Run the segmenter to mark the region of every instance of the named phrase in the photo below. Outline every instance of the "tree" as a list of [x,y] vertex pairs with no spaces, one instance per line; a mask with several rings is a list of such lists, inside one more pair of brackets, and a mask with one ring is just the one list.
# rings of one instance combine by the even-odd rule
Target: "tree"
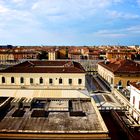
[[42,51],[38,54],[37,58],[41,60],[44,59],[48,59],[48,52],[44,51]]

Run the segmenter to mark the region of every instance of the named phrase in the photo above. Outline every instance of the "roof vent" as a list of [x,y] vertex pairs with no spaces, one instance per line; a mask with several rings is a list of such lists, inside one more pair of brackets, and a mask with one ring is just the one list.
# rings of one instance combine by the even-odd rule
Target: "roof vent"
[[105,64],[109,64],[111,62],[109,60],[105,60],[104,63]]

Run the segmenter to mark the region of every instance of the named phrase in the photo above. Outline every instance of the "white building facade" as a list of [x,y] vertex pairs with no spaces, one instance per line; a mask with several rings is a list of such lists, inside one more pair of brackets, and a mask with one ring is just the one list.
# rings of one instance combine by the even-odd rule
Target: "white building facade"
[[135,109],[130,109],[129,111],[130,113],[133,117],[134,118],[138,121],[139,125],[140,123],[140,82],[133,82],[132,84],[131,82],[130,89],[130,103],[134,108]]
[[64,89],[85,89],[85,72],[81,65],[79,63],[75,62],[64,62],[60,63],[56,61],[41,62],[41,63],[33,61],[34,62],[24,62],[24,64],[20,64],[11,68],[9,68],[0,72],[0,87],[5,88],[9,88],[7,87],[14,88],[46,88],[51,89],[49,88]]

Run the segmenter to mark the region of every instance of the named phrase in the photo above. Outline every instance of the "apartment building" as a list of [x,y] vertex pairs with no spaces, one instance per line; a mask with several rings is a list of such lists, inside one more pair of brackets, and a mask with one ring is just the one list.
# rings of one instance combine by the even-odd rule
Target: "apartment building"
[[140,80],[140,64],[137,63],[131,60],[125,59],[121,60],[106,60],[98,63],[98,71],[99,75],[103,77],[112,87],[117,86],[124,87],[129,86],[130,81],[131,82],[138,81]]

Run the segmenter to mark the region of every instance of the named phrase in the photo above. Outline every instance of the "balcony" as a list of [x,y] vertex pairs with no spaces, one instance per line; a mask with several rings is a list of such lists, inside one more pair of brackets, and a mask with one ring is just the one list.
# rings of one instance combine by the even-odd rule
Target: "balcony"
[[124,88],[119,88],[117,89],[129,102],[130,100],[130,91],[128,89]]

